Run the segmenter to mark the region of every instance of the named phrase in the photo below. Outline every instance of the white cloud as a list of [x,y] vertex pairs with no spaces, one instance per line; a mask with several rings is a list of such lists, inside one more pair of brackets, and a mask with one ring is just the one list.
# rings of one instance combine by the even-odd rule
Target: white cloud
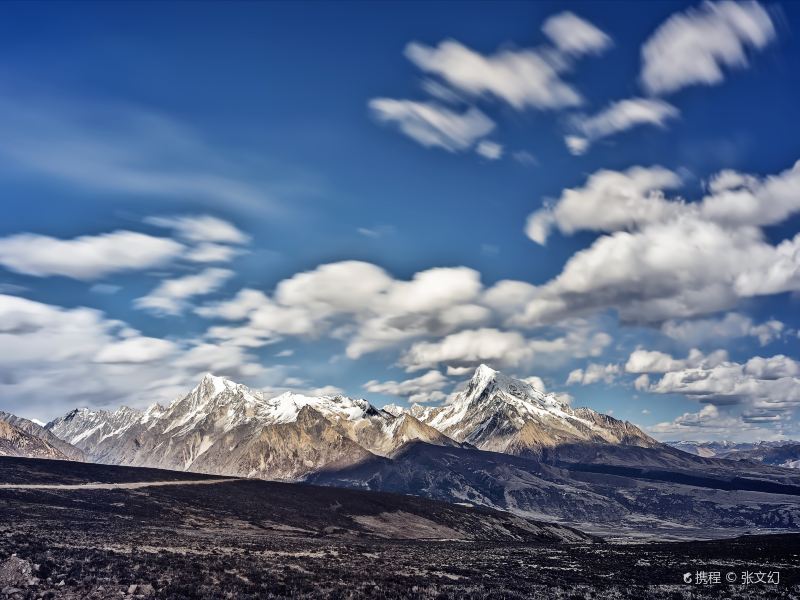
[[542,30],[560,51],[573,55],[592,54],[600,54],[612,45],[612,41],[610,37],[595,26],[569,11],[566,11],[550,17],[543,23]]
[[94,361],[100,363],[145,363],[164,359],[177,351],[177,345],[167,340],[136,336],[106,345],[95,356]]
[[360,234],[368,238],[379,239],[395,233],[395,228],[390,225],[377,225],[372,227],[359,227],[356,231]]
[[504,316],[509,316],[514,314],[523,306],[535,298],[538,292],[536,286],[526,282],[514,280],[501,280],[496,283],[485,291],[483,295],[482,302]]
[[262,372],[263,368],[245,351],[240,347],[229,345],[224,345],[200,343],[184,351],[173,363],[176,367],[194,372],[211,371],[215,373],[239,373],[249,376],[255,376]]
[[244,252],[241,249],[234,247],[221,244],[211,243],[202,243],[189,249],[184,256],[186,260],[199,263],[229,262],[234,258]]
[[440,77],[455,89],[474,97],[487,96],[502,100],[519,110],[530,107],[540,109],[556,109],[580,105],[582,99],[576,90],[560,79],[559,73],[565,66],[562,61],[548,53],[534,50],[503,50],[489,56],[485,56],[453,40],[446,40],[434,48],[415,42],[409,44],[405,51],[407,57],[422,70]]
[[264,377],[266,373],[253,358],[240,350],[221,349],[210,346],[198,350],[196,342],[145,337],[122,322],[106,318],[100,311],[82,307],[69,309],[8,295],[0,295],[0,392],[5,410],[46,421],[77,406],[116,407],[121,404],[142,407],[157,402],[169,402],[194,387],[203,373],[209,371],[232,377]]
[[652,125],[664,129],[668,120],[677,118],[680,113],[677,108],[662,100],[643,98],[630,98],[614,102],[597,114],[590,116],[579,116],[574,119],[573,127],[580,135],[570,135],[565,138],[565,143],[572,154],[579,155],[585,153],[591,143],[614,134],[642,125]]
[[625,366],[626,373],[665,373],[690,368],[713,368],[727,361],[729,356],[725,350],[717,350],[707,355],[696,349],[691,349],[686,359],[676,359],[664,352],[641,349],[636,349],[630,356]]
[[92,236],[83,236],[65,240],[42,235],[26,233],[0,238],[0,265],[15,272],[40,277],[59,275],[81,280],[98,279],[117,272],[145,269],[165,264],[178,257],[184,252],[185,246],[173,240],[129,231],[114,232]]
[[565,189],[553,207],[539,210],[529,217],[526,230],[529,237],[541,245],[545,243],[553,226],[557,226],[562,233],[569,234],[579,230],[614,231],[629,229],[649,223],[662,221],[682,210],[682,204],[665,199],[662,190],[676,188],[682,184],[680,176],[672,171],[659,166],[647,167],[634,166],[624,171],[601,170],[590,175],[582,187]]
[[571,371],[568,376],[566,383],[568,385],[580,384],[581,385],[590,385],[601,382],[609,384],[614,382],[620,371],[619,366],[615,364],[608,364],[604,365],[595,363],[589,363],[585,369],[578,368]]
[[683,413],[670,422],[661,422],[649,428],[649,432],[674,435],[679,434],[688,434],[693,436],[699,433],[704,436],[721,432],[726,432],[732,429],[740,427],[742,424],[738,419],[722,413],[717,406],[708,404],[699,411]]
[[497,160],[501,158],[503,154],[503,146],[497,143],[486,140],[482,140],[476,147],[476,153],[488,160]]
[[446,103],[458,105],[464,103],[464,98],[455,92],[450,88],[433,79],[426,79],[422,81],[421,86],[424,91],[433,97]]
[[791,430],[792,424],[785,416],[767,411],[758,411],[736,415],[730,413],[714,405],[708,404],[699,411],[683,413],[671,421],[662,422],[648,428],[653,435],[671,440],[685,440],[704,441],[713,439],[739,441],[763,440],[761,441],[792,439],[797,430]]
[[179,237],[194,242],[209,242],[239,244],[246,244],[251,238],[231,223],[222,219],[209,215],[178,215],[175,216],[149,217],[145,219],[145,223],[155,226],[174,230]]
[[530,359],[532,352],[524,336],[515,331],[504,331],[488,329],[467,330],[449,335],[436,342],[417,342],[401,357],[401,362],[410,372],[435,366],[440,363],[479,363],[500,364],[516,366]]
[[435,268],[417,273],[408,281],[394,279],[381,268],[369,263],[354,261],[345,261],[320,266],[313,270],[295,275],[279,283],[271,297],[254,290],[243,290],[232,300],[198,309],[200,316],[247,322],[242,328],[216,328],[208,332],[218,339],[244,339],[250,341],[261,339],[266,343],[284,335],[310,336],[327,334],[347,340],[346,355],[354,358],[418,337],[441,335],[457,329],[482,323],[491,317],[491,311],[479,303],[482,286],[477,271],[463,267]]
[[640,391],[645,391],[649,388],[650,384],[650,378],[648,374],[645,373],[638,376],[634,381],[634,386],[635,390]]
[[690,85],[713,85],[724,81],[724,68],[745,68],[748,64],[748,50],[762,49],[775,38],[776,32],[769,14],[759,3],[752,1],[735,2],[731,1],[705,2],[698,8],[692,8],[672,16],[655,31],[642,47],[642,60],[641,83],[647,91],[654,94],[669,93]]
[[[800,404],[800,363],[784,355],[777,355],[770,357],[753,357],[744,364],[728,360],[725,352],[721,351],[705,356],[697,351],[692,351],[687,359],[675,359],[663,353],[639,350],[632,354],[625,369],[630,373],[663,373],[659,380],[647,386],[646,391],[658,394],[679,394],[707,403],[719,405],[731,405],[744,404],[753,414],[766,412],[787,414]],[[762,413],[760,420],[764,420]]]
[[443,400],[446,396],[441,390],[449,384],[448,380],[439,370],[431,370],[422,375],[399,382],[394,380],[383,382],[372,380],[364,384],[363,388],[370,392],[409,398],[409,402],[423,403]]
[[584,154],[588,149],[590,145],[589,140],[584,137],[573,135],[567,135],[564,139],[566,145],[571,154],[578,156]]
[[471,107],[461,114],[434,102],[419,102],[386,98],[376,98],[369,101],[369,108],[378,121],[395,125],[399,130],[425,147],[439,147],[451,152],[468,150],[476,141],[490,133],[495,127],[494,122],[477,108]]
[[728,170],[722,171],[712,178],[709,184],[710,194],[704,197],[700,203],[700,213],[703,217],[727,226],[760,226],[773,225],[783,221],[800,210],[800,160],[793,167],[778,174],[763,178]]
[[787,377],[800,377],[800,363],[784,355],[776,355],[768,358],[760,357],[753,357],[747,361],[744,366],[744,373],[761,379],[770,380],[779,379]]
[[696,346],[708,343],[749,336],[756,337],[762,346],[766,345],[779,337],[784,329],[784,324],[778,320],[772,319],[756,326],[752,319],[736,312],[730,312],[719,318],[683,320],[670,320],[663,323],[660,329],[664,334],[689,346]]
[[448,365],[446,372],[448,376],[462,376],[467,375],[473,373],[474,369],[470,366],[458,367]]
[[[680,176],[662,167],[634,167],[623,172],[600,171],[590,176],[585,186],[565,190],[555,204],[530,214],[525,228],[530,239],[544,244],[554,226],[564,233],[585,230],[610,232],[571,257],[557,277],[536,289],[536,295],[516,319],[516,324],[537,325],[567,316],[614,308],[624,321],[653,322],[704,315],[731,309],[743,298],[800,290],[800,234],[773,245],[760,228],[768,224],[773,225],[800,211],[800,165],[776,175],[764,178],[724,170],[710,181],[709,194],[697,202],[666,198],[662,190],[680,185]],[[773,325],[761,330],[761,339],[771,338]]]
[[399,362],[410,372],[436,367],[440,362],[455,367],[474,366],[484,363],[500,368],[512,368],[530,365],[534,357],[541,363],[555,363],[574,357],[597,356],[611,343],[611,338],[603,332],[594,331],[583,322],[569,323],[562,335],[551,338],[527,338],[517,331],[504,331],[493,328],[467,329],[453,333],[435,341],[416,342],[402,354]]
[[220,288],[234,273],[228,269],[209,268],[199,273],[164,281],[149,294],[135,300],[134,305],[138,308],[149,310],[159,314],[176,315],[181,313],[185,307],[188,300],[193,297],[208,294]]

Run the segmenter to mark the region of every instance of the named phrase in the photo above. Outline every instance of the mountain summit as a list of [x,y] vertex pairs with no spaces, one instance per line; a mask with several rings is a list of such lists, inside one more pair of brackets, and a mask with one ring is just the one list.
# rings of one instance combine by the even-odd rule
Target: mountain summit
[[539,452],[543,449],[566,444],[591,442],[651,447],[659,444],[631,423],[612,418],[587,408],[572,409],[552,394],[546,394],[524,381],[507,376],[483,364],[476,369],[464,390],[458,393],[449,405],[429,408],[414,407],[410,410],[418,419],[457,441],[469,443],[481,449],[520,455]]

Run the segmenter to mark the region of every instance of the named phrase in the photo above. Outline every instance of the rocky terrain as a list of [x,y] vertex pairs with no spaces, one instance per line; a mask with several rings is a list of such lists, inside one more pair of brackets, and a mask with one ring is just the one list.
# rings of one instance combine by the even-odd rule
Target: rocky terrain
[[61,439],[44,427],[27,419],[16,416],[6,412],[0,411],[0,421],[4,421],[9,424],[35,437],[39,438],[43,441],[59,451],[63,456],[71,460],[78,461],[84,461],[87,459],[86,455],[83,451]]
[[[203,475],[55,461],[0,458],[0,481],[69,486],[105,482],[117,486],[113,489],[0,489],[0,598],[106,599],[111,598],[371,598],[609,598],[794,598],[800,593],[800,535],[752,536],[720,542],[605,544],[575,531],[486,509],[439,503],[419,498],[253,480],[228,480],[212,483]],[[734,573],[736,582],[697,583],[696,572]],[[743,573],[779,573],[778,583],[745,583]],[[125,485],[138,481],[149,485],[131,490]],[[156,485],[170,479],[175,485]]]

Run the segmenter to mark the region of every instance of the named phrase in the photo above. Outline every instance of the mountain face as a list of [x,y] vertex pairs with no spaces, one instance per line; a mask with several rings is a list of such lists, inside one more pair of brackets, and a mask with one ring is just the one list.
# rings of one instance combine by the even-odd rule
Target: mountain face
[[[795,471],[697,457],[671,449],[587,444],[587,448],[599,447],[612,450],[610,455],[582,456],[580,462],[552,464],[532,458],[465,448],[437,447],[422,443],[411,443],[390,458],[376,457],[344,469],[314,473],[308,479],[308,483],[423,496],[450,502],[474,504],[505,510],[527,518],[552,519],[584,531],[613,536],[622,535],[626,532],[653,533],[659,536],[694,536],[716,530],[723,536],[753,528],[800,529],[800,477]],[[633,461],[628,456],[629,449],[642,464],[659,466],[630,467],[619,463]]]
[[[542,393],[526,382],[508,377],[482,364],[477,370],[465,389],[457,395],[451,404],[438,407],[414,406],[406,412],[457,441],[468,443],[480,449],[517,455],[539,455],[543,449],[578,443],[596,443],[648,447],[659,446],[658,442],[630,423],[618,420],[586,408],[574,410],[561,402],[555,396]],[[390,406],[390,410],[402,410]]]
[[81,448],[93,461],[111,464],[154,467],[261,478],[293,480],[320,469],[352,465],[374,455],[387,456],[412,439],[435,444],[456,444],[452,440],[408,415],[395,416],[375,408],[365,400],[338,396],[311,397],[289,392],[268,400],[245,386],[209,374],[188,394],[166,407],[155,405],[143,412],[124,407],[113,412],[78,409],[48,424],[47,428],[57,436]]
[[66,456],[54,446],[42,439],[25,431],[18,427],[4,420],[0,420],[0,456],[31,458],[41,458],[67,460]]
[[62,440],[45,428],[27,419],[8,413],[0,411],[0,421],[3,421],[21,430],[24,432],[40,439],[60,452],[67,459],[75,461],[85,461],[86,457],[85,453],[76,447]]

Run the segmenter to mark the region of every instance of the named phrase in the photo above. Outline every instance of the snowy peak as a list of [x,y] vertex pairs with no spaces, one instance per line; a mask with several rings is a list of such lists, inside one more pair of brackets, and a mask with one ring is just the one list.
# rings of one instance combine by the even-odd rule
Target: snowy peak
[[[221,398],[229,401],[236,399],[251,403],[260,403],[263,399],[260,393],[254,392],[246,386],[239,384],[228,379],[208,373],[204,375],[201,381],[190,393],[187,397],[191,397],[195,407],[216,399]],[[177,400],[174,405],[182,400]]]
[[459,442],[467,442],[481,449],[515,454],[538,453],[544,448],[577,443],[597,443],[651,445],[657,443],[635,427],[587,409],[574,410],[557,399],[555,395],[544,393],[525,381],[510,377],[485,365],[480,365],[463,391],[458,393],[451,404],[417,410],[415,417]]
[[295,421],[300,410],[306,406],[309,406],[327,418],[342,419],[349,421],[355,421],[373,416],[377,416],[381,413],[366,400],[350,398],[345,396],[307,396],[289,391],[266,401],[269,413],[275,423],[283,423]]
[[464,391],[456,396],[454,404],[458,403],[475,404],[495,400],[503,401],[514,404],[524,403],[543,409],[553,408],[562,409],[566,408],[562,402],[558,401],[554,395],[545,393],[537,389],[527,382],[510,377],[485,365],[481,364],[476,370]]

